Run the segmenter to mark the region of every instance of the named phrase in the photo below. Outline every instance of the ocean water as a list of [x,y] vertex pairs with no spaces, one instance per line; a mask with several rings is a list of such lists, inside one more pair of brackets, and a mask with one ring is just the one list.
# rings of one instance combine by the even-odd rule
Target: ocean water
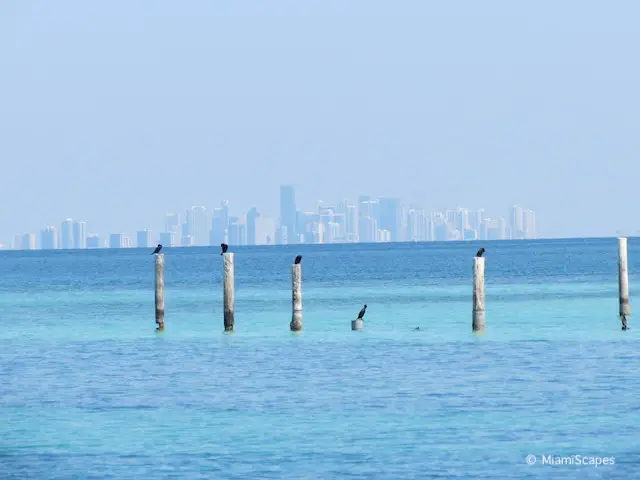
[[[543,479],[640,478],[640,376],[639,331],[633,314],[640,281],[640,240],[628,239],[632,313],[629,332],[622,332],[617,314],[617,239],[482,242],[486,252],[486,331],[482,334],[471,332],[472,260],[479,242],[405,244],[235,247],[236,313],[234,334],[223,334],[222,261],[218,247],[165,249],[166,331],[154,332],[153,257],[148,249],[0,253],[0,479],[333,479]],[[291,317],[290,265],[296,253],[302,254],[304,329],[299,335],[288,331]],[[365,302],[369,305],[363,332],[351,332],[350,323]],[[547,457],[572,457],[573,464],[545,465]],[[535,464],[527,464],[527,455],[535,455]]]

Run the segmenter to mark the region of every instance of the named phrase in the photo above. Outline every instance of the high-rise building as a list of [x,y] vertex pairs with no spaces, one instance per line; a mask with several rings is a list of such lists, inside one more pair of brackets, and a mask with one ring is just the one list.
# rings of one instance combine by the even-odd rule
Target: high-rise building
[[523,213],[523,209],[519,205],[515,205],[510,208],[509,215],[509,222],[508,226],[511,232],[511,239],[520,239],[524,238]]
[[260,215],[255,207],[248,211],[246,218],[246,245],[257,245],[257,225]]
[[161,232],[160,235],[159,243],[166,247],[175,247],[176,245],[176,234],[173,230],[168,232]]
[[230,245],[246,245],[246,228],[244,224],[241,224],[238,217],[229,217],[228,237]]
[[403,239],[401,235],[402,226],[401,213],[401,207],[400,200],[396,198],[379,198],[379,230],[389,230],[390,241],[395,242],[402,241]]
[[456,212],[456,223],[455,228],[462,233],[469,228],[469,213],[467,209],[463,208],[458,208]]
[[366,216],[368,217],[361,217],[359,220],[359,241],[363,243],[371,243],[376,242],[378,237],[377,233],[378,229],[378,222],[374,218]]
[[74,248],[79,249],[87,249],[87,243],[86,222],[78,221],[79,222],[74,222],[73,227],[73,244]]
[[347,200],[345,200],[339,204],[337,208],[337,213],[344,216],[343,237],[343,241],[350,242],[358,242],[358,217],[356,205],[352,204]]
[[425,240],[430,241],[435,241],[435,234],[436,222],[439,221],[439,217],[436,216],[436,214],[429,214],[426,219],[426,231],[425,236],[426,234]]
[[192,206],[187,213],[187,218],[188,234],[192,236],[194,245],[201,246],[209,245],[209,233],[207,216],[205,206]]
[[72,219],[68,218],[62,222],[61,229],[61,249],[70,249],[74,248],[73,239],[73,223]]
[[181,225],[180,218],[179,214],[175,213],[165,213],[165,232],[173,232],[174,234],[173,236],[175,244],[172,246],[176,246],[180,240],[181,236]]
[[479,231],[482,224],[484,220],[484,209],[480,209],[474,212],[469,212],[469,227],[477,231]]
[[58,232],[55,226],[49,226],[42,230],[41,235],[41,249],[45,250],[58,249]]
[[89,235],[88,235],[86,240],[87,248],[92,249],[101,247],[100,242],[100,238],[98,234],[91,234]]
[[286,227],[287,239],[291,239],[295,237],[297,232],[296,218],[296,214],[295,191],[293,186],[289,185],[282,185],[280,188],[280,228],[282,232],[284,227]]
[[425,213],[422,209],[410,208],[407,213],[407,235],[405,240],[415,242],[427,240],[427,218]]
[[214,209],[211,222],[210,239],[210,245],[218,245],[223,242],[225,243],[229,243],[228,233],[229,219],[229,214],[228,201],[223,201],[220,207]]
[[536,238],[536,223],[535,212],[531,210],[525,210],[523,213],[523,230],[524,238],[528,239],[532,239]]
[[137,232],[136,237],[136,244],[137,248],[149,248],[152,244],[152,238],[151,231],[146,229]]
[[109,248],[125,248],[126,244],[125,235],[122,233],[118,233],[114,234],[110,234],[109,239]]
[[500,218],[498,222],[499,236],[499,240],[504,240],[508,238],[507,235],[507,222],[504,218]]
[[379,215],[380,210],[379,205],[379,200],[373,200],[368,196],[360,196],[359,199],[358,210],[358,214],[359,218],[369,217],[377,221],[379,221],[380,216]]
[[21,248],[24,250],[35,250],[36,248],[36,235],[33,233],[26,233],[22,235],[22,241]]

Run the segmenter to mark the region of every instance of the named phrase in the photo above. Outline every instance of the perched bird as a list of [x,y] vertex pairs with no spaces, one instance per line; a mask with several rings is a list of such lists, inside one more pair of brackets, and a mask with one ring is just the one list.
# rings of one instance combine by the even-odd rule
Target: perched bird
[[485,248],[480,248],[477,253],[476,256],[477,257],[482,257],[483,253],[485,252]]
[[296,264],[300,264],[302,259],[302,256],[301,255],[297,255],[294,262]]
[[221,255],[227,252],[228,248],[228,245],[224,243],[221,243],[221,247],[222,251]]
[[364,316],[366,312],[367,307],[366,303],[363,308],[360,311],[358,315],[357,319],[363,319]]
[[158,244],[154,251],[153,251],[151,255],[159,253],[162,248],[162,245],[160,244]]

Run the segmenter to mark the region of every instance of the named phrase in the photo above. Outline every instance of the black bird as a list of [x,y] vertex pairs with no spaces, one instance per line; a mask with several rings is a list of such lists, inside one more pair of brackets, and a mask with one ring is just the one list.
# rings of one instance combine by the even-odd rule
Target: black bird
[[420,331],[420,327],[419,326],[414,329],[416,331]]
[[222,251],[221,255],[227,252],[228,248],[228,245],[224,243],[221,243],[221,247]]
[[366,312],[367,307],[366,303],[363,308],[360,311],[358,315],[357,319],[363,319],[364,316]]
[[476,256],[477,257],[482,257],[483,253],[485,252],[485,248],[480,248],[477,253]]
[[294,262],[296,264],[300,264],[302,259],[302,256],[301,255],[297,255]]
[[151,255],[159,253],[162,248],[162,245],[160,244],[158,244],[154,251],[153,251]]

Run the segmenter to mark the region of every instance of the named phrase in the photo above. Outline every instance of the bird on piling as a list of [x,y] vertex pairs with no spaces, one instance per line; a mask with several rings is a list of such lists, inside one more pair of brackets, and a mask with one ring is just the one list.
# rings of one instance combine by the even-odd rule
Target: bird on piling
[[295,258],[294,264],[300,264],[302,259],[302,256],[301,255],[297,255]]
[[477,252],[476,257],[482,257],[483,253],[485,252],[485,248],[480,248]]
[[160,244],[158,244],[154,251],[151,254],[151,255],[158,254],[162,248],[162,245]]
[[363,308],[360,311],[358,315],[357,319],[363,319],[364,316],[366,312],[367,307],[366,303]]
[[227,252],[228,248],[228,245],[224,243],[221,243],[221,247],[222,251],[221,255],[222,255]]

